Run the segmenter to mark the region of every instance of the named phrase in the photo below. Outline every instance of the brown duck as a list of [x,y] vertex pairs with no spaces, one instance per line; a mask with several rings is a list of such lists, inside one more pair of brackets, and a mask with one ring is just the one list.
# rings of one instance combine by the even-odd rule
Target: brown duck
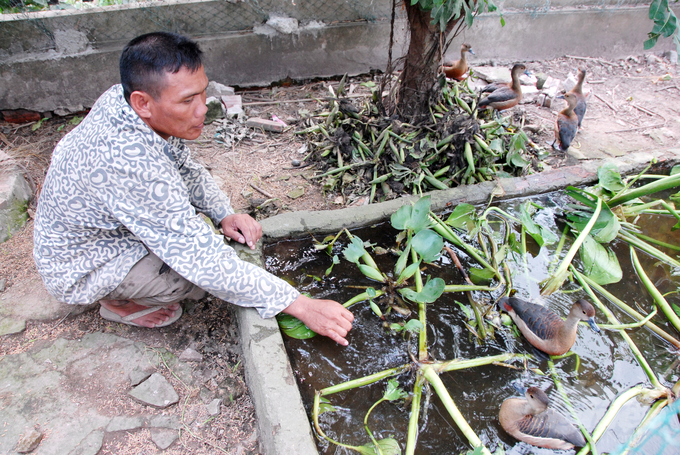
[[488,95],[480,100],[479,105],[479,109],[492,108],[496,112],[508,109],[517,105],[522,100],[522,92],[519,78],[521,74],[527,72],[526,65],[518,63],[514,65],[511,71],[512,83],[508,86],[499,86]]
[[543,306],[512,297],[504,297],[499,300],[500,308],[508,313],[528,342],[537,349],[549,355],[560,355],[569,351],[575,342],[579,320],[587,321],[593,330],[600,331],[594,320],[595,310],[591,304],[582,298],[574,303],[566,320],[564,320],[551,310]]
[[580,67],[578,71],[578,76],[577,83],[569,93],[575,94],[577,101],[575,108],[574,106],[574,111],[578,118],[578,126],[580,129],[587,107],[587,102],[582,90],[584,81],[586,76],[586,70]]
[[575,111],[578,101],[577,97],[573,92],[568,92],[563,97],[568,103],[567,107],[558,114],[555,124],[555,139],[552,144],[552,147],[557,150],[566,151],[569,147],[575,136],[578,130],[579,119]]
[[548,407],[549,400],[545,392],[536,387],[529,387],[525,392],[526,399],[516,398],[508,398],[502,403],[499,414],[499,420],[503,429],[516,439],[538,447],[566,450],[576,447],[582,447],[586,445],[586,440],[579,430],[575,427],[564,417]]
[[468,53],[475,55],[471,48],[470,44],[464,43],[461,46],[461,58],[456,61],[445,63],[443,65],[443,70],[446,76],[450,78],[458,80],[463,80],[468,71],[468,65],[466,55]]

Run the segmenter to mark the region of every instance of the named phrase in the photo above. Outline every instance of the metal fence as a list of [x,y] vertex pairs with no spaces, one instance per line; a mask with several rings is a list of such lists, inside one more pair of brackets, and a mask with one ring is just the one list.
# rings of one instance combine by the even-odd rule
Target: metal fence
[[[55,4],[49,11],[32,12],[25,11],[14,14],[0,14],[0,59],[24,53],[59,51],[59,38],[72,41],[79,36],[86,42],[81,43],[96,49],[109,45],[120,45],[143,33],[162,30],[179,33],[195,38],[206,36],[218,36],[226,33],[248,31],[267,22],[274,15],[297,19],[302,27],[315,21],[327,24],[340,22],[375,21],[390,18],[392,0],[222,0],[216,1],[182,0],[144,2],[105,6],[98,6],[93,2],[77,2],[78,9],[68,4]],[[14,1],[20,6],[23,0],[0,0],[6,3]]]

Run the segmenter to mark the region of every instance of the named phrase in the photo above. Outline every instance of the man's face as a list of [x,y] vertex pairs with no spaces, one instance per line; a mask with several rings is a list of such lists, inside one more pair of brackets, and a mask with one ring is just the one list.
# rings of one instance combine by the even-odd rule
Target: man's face
[[192,72],[184,66],[176,73],[165,73],[164,80],[164,86],[157,100],[151,99],[148,104],[150,116],[147,120],[147,124],[158,134],[166,140],[171,136],[192,140],[199,137],[204,126],[203,124],[207,110],[206,101],[206,90],[209,81],[202,66],[197,70]]

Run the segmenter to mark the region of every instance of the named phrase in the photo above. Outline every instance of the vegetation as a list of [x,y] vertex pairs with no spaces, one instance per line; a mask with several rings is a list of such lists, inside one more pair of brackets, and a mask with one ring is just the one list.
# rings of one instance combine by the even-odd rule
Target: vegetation
[[[572,201],[564,210],[565,227],[558,236],[556,223],[539,223],[536,218],[548,214],[532,201],[521,204],[514,215],[491,205],[481,212],[467,204],[459,204],[445,220],[430,211],[430,197],[423,197],[414,204],[401,207],[391,218],[391,225],[399,232],[396,238],[398,259],[392,271],[381,270],[371,256],[371,244],[346,231],[330,236],[315,247],[330,254],[343,233],[349,239],[341,255],[377,284],[344,303],[346,307],[367,302],[378,318],[385,319],[397,301],[416,306],[418,318],[405,322],[385,323],[389,336],[417,337],[417,344],[408,349],[412,362],[318,390],[313,405],[313,422],[319,437],[362,454],[387,454],[414,453],[424,407],[422,396],[424,388],[432,387],[453,420],[476,453],[490,453],[467,422],[439,377],[442,372],[488,365],[507,365],[511,362],[531,360],[532,355],[509,353],[472,359],[432,360],[428,354],[427,311],[433,311],[441,294],[449,292],[465,292],[470,305],[458,304],[465,313],[471,335],[481,343],[503,328],[493,302],[501,296],[513,294],[513,278],[522,273],[528,280],[540,274],[527,266],[528,238],[540,247],[554,246],[550,278],[543,283],[542,293],[563,292],[585,292],[608,323],[600,326],[620,334],[649,380],[649,386],[636,386],[620,395],[591,433],[579,424],[590,445],[579,453],[595,452],[595,445],[624,403],[635,397],[655,404],[649,409],[652,416],[673,399],[672,391],[662,384],[626,330],[644,326],[658,335],[676,349],[680,348],[680,341],[657,325],[661,313],[674,329],[680,333],[680,308],[670,305],[648,277],[637,256],[640,250],[678,272],[680,262],[655,247],[660,242],[642,234],[636,224],[641,214],[663,215],[679,220],[673,229],[680,229],[680,217],[673,204],[661,199],[645,201],[650,194],[680,186],[680,169],[674,169],[670,176],[640,175],[624,181],[614,166],[606,165],[599,169],[599,184],[588,191],[571,187],[564,191]],[[364,423],[369,442],[361,446],[346,445],[327,436],[318,418],[322,413],[334,411],[329,398],[339,392],[345,392],[382,381],[387,381],[385,394],[366,414]],[[613,240],[630,244],[631,262],[641,282],[661,311],[642,315],[602,287],[622,279],[621,266],[608,245]],[[383,402],[406,399],[412,403],[406,441],[400,442],[392,438],[376,439],[368,424],[371,411]],[[465,280],[466,284],[446,284],[443,279],[428,275],[429,266],[443,254],[449,254]],[[408,393],[398,388],[392,379],[407,372],[415,376],[413,389]],[[550,360],[549,371],[569,410],[571,405],[561,384],[562,379]],[[622,324],[601,298],[616,306],[637,322]],[[461,252],[478,264],[463,270],[454,250]],[[632,188],[643,179],[653,182]],[[671,202],[680,199],[679,193],[670,197]],[[295,330],[309,330],[301,324]],[[295,338],[295,331],[283,330]],[[341,260],[335,255],[333,265]],[[562,249],[571,243],[564,255]]]

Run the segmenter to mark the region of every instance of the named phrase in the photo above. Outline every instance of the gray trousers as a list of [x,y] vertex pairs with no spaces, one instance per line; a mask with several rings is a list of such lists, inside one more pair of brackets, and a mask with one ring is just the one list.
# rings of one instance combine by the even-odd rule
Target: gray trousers
[[207,292],[185,279],[172,269],[153,253],[149,252],[149,254],[135,264],[118,287],[101,300],[131,300],[141,305],[148,306],[165,306],[179,302],[185,299],[198,300],[204,297]]

